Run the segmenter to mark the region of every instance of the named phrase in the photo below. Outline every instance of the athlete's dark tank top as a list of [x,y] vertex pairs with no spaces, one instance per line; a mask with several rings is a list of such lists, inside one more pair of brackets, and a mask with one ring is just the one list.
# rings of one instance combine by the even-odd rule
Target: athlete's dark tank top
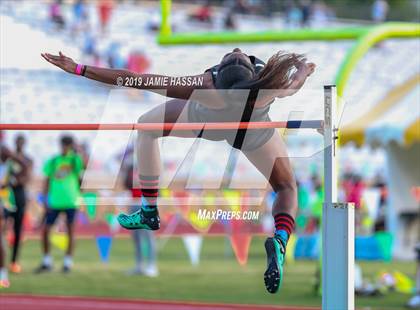
[[[271,121],[268,114],[270,108],[270,104],[260,108],[255,108],[246,111],[245,107],[246,101],[241,105],[230,105],[222,109],[211,109],[194,100],[189,102],[188,109],[188,118],[190,122],[204,123],[209,122],[236,122],[240,121],[247,122],[267,122]],[[250,130],[246,137],[245,135],[246,130],[231,130],[205,131],[205,133],[196,131],[196,134],[206,139],[216,141],[225,140],[231,145],[236,148],[244,150],[253,150],[258,148],[269,140],[275,131],[273,128]],[[258,73],[264,68],[265,63],[254,56],[249,56],[250,60],[254,67],[255,72]],[[214,85],[215,83],[220,65],[215,65],[204,72],[211,72]]]

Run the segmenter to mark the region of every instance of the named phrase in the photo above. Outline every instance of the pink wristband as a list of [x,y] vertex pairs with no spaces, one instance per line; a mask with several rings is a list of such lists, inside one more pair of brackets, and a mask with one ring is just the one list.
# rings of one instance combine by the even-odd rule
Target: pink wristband
[[78,63],[75,70],[75,74],[80,75],[82,74],[83,65],[79,64]]

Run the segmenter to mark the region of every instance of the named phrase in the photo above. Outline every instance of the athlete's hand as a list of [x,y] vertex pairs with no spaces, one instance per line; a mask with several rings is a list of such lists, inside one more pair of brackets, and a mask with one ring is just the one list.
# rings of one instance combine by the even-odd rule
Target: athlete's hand
[[308,76],[309,76],[315,71],[316,65],[313,63],[307,63]]
[[291,75],[288,86],[284,89],[278,90],[275,97],[280,98],[291,96],[297,92],[303,85],[308,77],[314,72],[316,65],[313,63],[307,63],[307,58],[303,58],[296,66],[296,71]]
[[315,71],[316,65],[313,63],[308,63],[306,62],[307,60],[305,57],[299,64],[297,67],[298,71],[300,71],[307,76],[309,76]]
[[58,56],[53,55],[48,53],[41,53],[41,56],[47,61],[52,64],[69,73],[75,73],[75,71],[77,64],[70,58],[66,56],[60,51]]

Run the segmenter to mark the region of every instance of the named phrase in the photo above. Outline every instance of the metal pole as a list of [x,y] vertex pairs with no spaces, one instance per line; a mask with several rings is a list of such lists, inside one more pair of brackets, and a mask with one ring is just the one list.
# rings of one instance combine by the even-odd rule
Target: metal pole
[[324,86],[324,188],[325,194],[323,207],[322,230],[322,247],[323,251],[322,264],[322,309],[327,310],[349,310],[354,309],[354,208],[352,204],[344,203],[338,203],[338,195],[337,148],[336,143],[338,138],[337,91],[335,85]]

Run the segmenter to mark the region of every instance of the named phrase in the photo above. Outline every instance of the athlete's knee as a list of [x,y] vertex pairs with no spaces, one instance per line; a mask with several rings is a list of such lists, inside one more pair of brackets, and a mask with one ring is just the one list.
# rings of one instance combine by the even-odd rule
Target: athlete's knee
[[146,112],[145,114],[143,114],[138,118],[137,123],[142,124],[142,123],[146,123],[150,122],[149,118]]
[[[142,124],[150,122],[150,120],[148,120],[147,114],[144,114],[140,116],[137,121],[138,124]],[[142,132],[144,131],[140,129],[137,131]]]
[[[156,138],[154,133],[151,131],[147,131],[142,129],[138,129],[137,131],[139,139],[140,137],[145,138]],[[147,113],[139,117],[137,121],[138,124],[143,124],[150,123],[153,121],[148,117]]]

